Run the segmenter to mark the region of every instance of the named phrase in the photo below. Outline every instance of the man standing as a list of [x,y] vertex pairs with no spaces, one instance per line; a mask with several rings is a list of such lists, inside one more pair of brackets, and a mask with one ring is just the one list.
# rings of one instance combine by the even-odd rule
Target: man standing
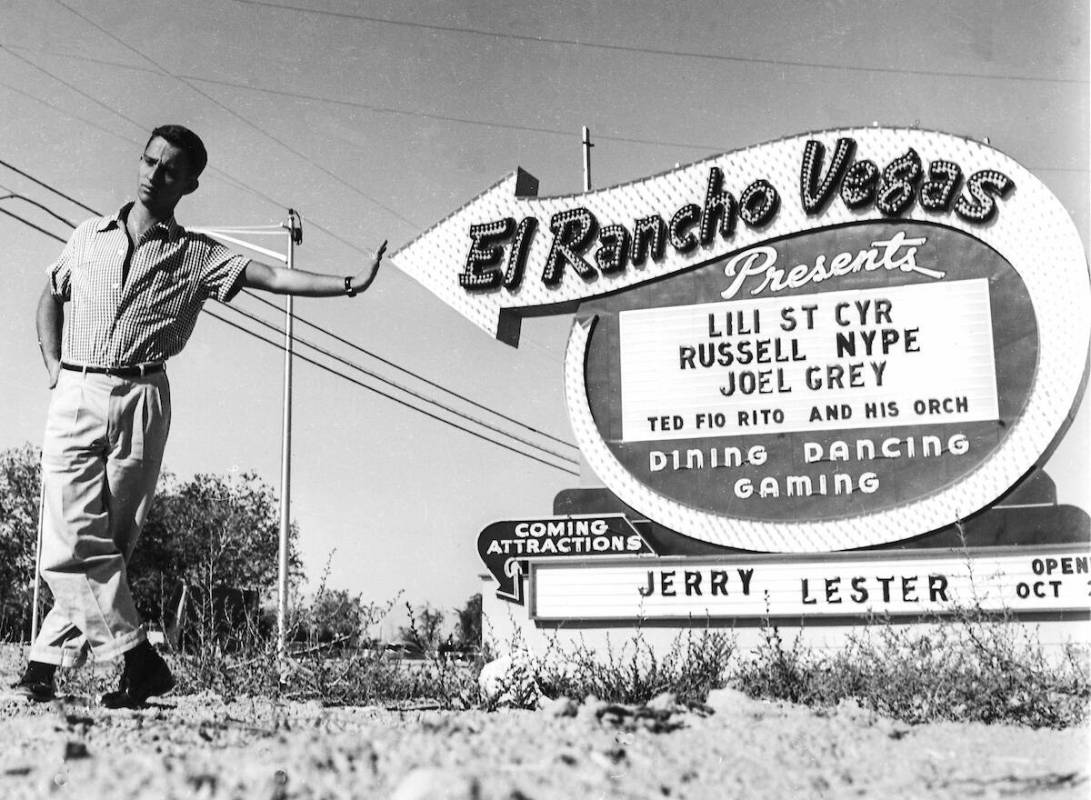
[[354,297],[375,279],[386,245],[384,241],[369,269],[355,278],[283,269],[246,259],[206,236],[188,232],[174,221],[174,209],[182,197],[195,191],[208,158],[200,137],[182,126],[168,125],[154,129],[139,160],[137,198],[114,215],[90,220],[78,226],[58,260],[48,270],[49,280],[37,307],[37,332],[52,392],[44,439],[42,460],[43,520],[41,571],[54,596],[54,604],[32,646],[29,664],[16,689],[38,702],[53,698],[55,668],[79,665],[89,649],[102,661],[124,656],[125,664],[118,690],[102,696],[108,707],[134,707],[173,688],[174,680],[165,662],[148,642],[128,586],[126,567],[152,502],[169,428],[171,409],[165,362],[184,348],[206,298],[228,301],[244,286],[289,295]]

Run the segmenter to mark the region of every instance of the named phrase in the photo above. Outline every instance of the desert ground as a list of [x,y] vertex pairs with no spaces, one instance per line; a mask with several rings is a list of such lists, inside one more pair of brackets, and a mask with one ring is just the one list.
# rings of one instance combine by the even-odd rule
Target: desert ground
[[642,707],[605,705],[592,699],[550,701],[537,711],[444,711],[428,707],[324,707],[318,703],[194,694],[159,698],[140,710],[106,710],[92,697],[71,695],[47,704],[32,704],[6,690],[18,677],[20,650],[8,646],[0,664],[0,798],[331,798],[511,798],[776,798],[1086,798],[1091,795],[1088,766],[1089,732],[1087,725],[1059,731],[997,725],[947,723],[912,726],[878,716],[850,703],[826,711],[753,700],[728,688],[713,693],[704,707],[684,707],[663,696]]

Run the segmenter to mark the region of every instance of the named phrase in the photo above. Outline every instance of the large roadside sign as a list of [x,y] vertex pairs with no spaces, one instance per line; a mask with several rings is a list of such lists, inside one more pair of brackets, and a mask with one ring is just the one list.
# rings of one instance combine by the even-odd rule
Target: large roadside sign
[[1043,183],[1011,158],[986,144],[950,134],[914,129],[869,127],[804,134],[716,156],[645,179],[578,195],[539,198],[536,180],[520,169],[394,254],[393,262],[488,333],[515,345],[523,315],[575,313],[565,361],[566,399],[575,437],[590,468],[624,505],[681,536],[713,546],[766,553],[824,553],[889,544],[957,523],[988,507],[1044,460],[1066,429],[1085,384],[1091,328],[1091,292],[1083,246],[1066,211]]

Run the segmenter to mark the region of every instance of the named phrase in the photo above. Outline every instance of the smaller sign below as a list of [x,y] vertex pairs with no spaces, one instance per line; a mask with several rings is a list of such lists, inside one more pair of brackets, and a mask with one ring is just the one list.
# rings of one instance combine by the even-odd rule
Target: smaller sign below
[[948,613],[958,608],[1034,613],[1091,610],[1091,556],[1086,548],[1067,546],[981,548],[973,551],[911,551],[848,553],[810,556],[760,556],[612,561],[600,564],[574,566],[558,560],[536,561],[531,567],[532,618],[543,621],[584,620],[646,620],[840,617],[879,614],[914,616]]
[[549,517],[526,520],[496,522],[486,527],[478,537],[478,554],[498,584],[497,597],[522,605],[524,596],[523,578],[528,560],[549,557],[586,559],[590,557],[654,555],[654,551],[624,514],[606,514],[602,515]]

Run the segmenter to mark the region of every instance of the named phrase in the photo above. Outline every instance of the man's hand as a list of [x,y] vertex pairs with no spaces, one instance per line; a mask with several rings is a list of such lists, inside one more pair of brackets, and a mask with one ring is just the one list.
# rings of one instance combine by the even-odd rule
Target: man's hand
[[361,293],[368,289],[376,277],[388,242],[385,239],[377,251],[369,270],[366,271],[355,277],[352,281],[353,290],[357,293]]
[[39,300],[36,316],[36,328],[40,350],[48,373],[50,391],[56,386],[61,366],[61,339],[64,317],[64,303],[53,296],[51,289],[52,281],[47,281]]

